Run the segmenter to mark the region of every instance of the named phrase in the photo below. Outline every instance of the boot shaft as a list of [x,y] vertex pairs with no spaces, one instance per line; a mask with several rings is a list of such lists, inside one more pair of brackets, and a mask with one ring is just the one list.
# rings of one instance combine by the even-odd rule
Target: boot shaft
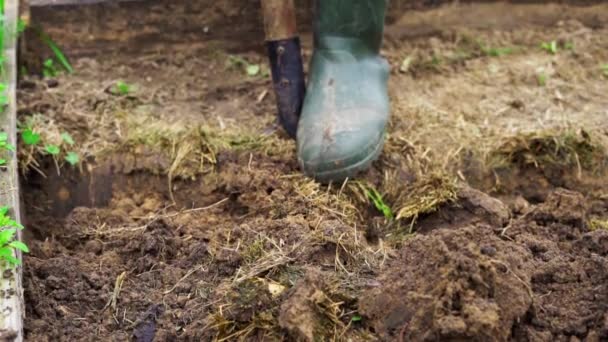
[[[348,49],[352,48],[356,50],[363,49],[373,53],[379,52],[382,41],[386,11],[388,0],[316,0],[314,25],[315,37],[315,47],[319,49]],[[340,42],[336,47],[336,42]]]

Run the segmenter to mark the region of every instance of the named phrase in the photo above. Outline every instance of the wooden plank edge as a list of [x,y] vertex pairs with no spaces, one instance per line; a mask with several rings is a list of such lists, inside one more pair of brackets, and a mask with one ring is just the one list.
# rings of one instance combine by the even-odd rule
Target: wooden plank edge
[[[5,59],[3,80],[7,86],[8,105],[4,113],[0,113],[0,128],[9,135],[9,141],[13,146],[17,146],[17,121],[16,114],[17,110],[16,93],[17,71],[17,27],[19,12],[19,5],[18,0],[5,0],[4,39],[4,48],[2,52]],[[0,305],[0,341],[12,341],[19,342],[23,341],[23,330],[24,302],[22,280],[22,266],[14,268],[2,263],[0,267],[0,294],[2,298]],[[0,172],[0,205],[6,205],[10,207],[10,215],[19,222],[21,221],[20,199],[17,152],[7,152],[7,170]],[[22,261],[21,253],[16,251],[15,257]],[[21,233],[18,231],[18,239],[21,240]]]
[[30,6],[33,7],[61,6],[76,5],[91,5],[103,3],[131,2],[138,2],[149,1],[147,0],[30,0]]

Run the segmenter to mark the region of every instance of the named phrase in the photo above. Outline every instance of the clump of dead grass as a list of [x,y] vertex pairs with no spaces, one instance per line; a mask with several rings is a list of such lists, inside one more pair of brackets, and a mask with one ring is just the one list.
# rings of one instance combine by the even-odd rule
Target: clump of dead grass
[[582,129],[580,132],[569,131],[557,132],[553,131],[537,132],[509,137],[503,140],[499,147],[489,154],[487,164],[491,169],[517,167],[522,168],[531,167],[542,169],[556,167],[579,170],[579,172],[586,171],[595,172],[603,170],[607,162],[607,158],[605,146],[601,141]]
[[[98,138],[88,136],[89,141],[78,142],[73,148],[80,156],[90,156],[100,159],[116,153],[126,153],[136,156],[153,154],[157,160],[167,160],[162,170],[149,170],[155,173],[165,174],[171,179],[193,179],[202,174],[212,172],[217,164],[217,156],[222,151],[258,153],[274,157],[286,156],[293,153],[293,144],[287,143],[276,134],[270,133],[260,133],[261,127],[234,127],[224,128],[200,123],[194,124],[181,121],[168,122],[154,117],[150,114],[137,112],[116,112],[111,140],[97,143]],[[33,115],[23,124],[42,136],[41,140],[46,144],[61,145],[62,128],[51,118],[41,115]],[[24,146],[20,149],[20,161],[22,170],[33,168],[41,172],[39,162],[47,156],[42,145]]]
[[319,220],[324,218],[328,215],[350,225],[355,224],[361,217],[360,213],[355,202],[345,191],[348,180],[339,185],[322,185],[302,175],[290,175],[281,178],[289,179],[293,187],[293,191],[297,197],[302,199],[309,208],[315,208],[321,211],[317,213],[311,212],[311,214],[315,215],[314,219]]
[[208,318],[208,323],[203,330],[207,337],[216,342],[243,340],[254,335],[274,340],[280,339],[282,333],[278,323],[278,315],[280,302],[278,297],[273,295],[269,290],[269,283],[263,278],[253,278],[237,284],[224,284],[219,286],[224,295],[223,301],[214,306],[213,312]]
[[419,180],[408,189],[406,189],[400,198],[397,205],[399,209],[397,215],[397,219],[415,219],[424,214],[428,214],[434,212],[442,205],[452,202],[456,200],[458,187],[455,179],[444,174],[440,173],[432,173]]
[[608,220],[599,218],[591,218],[588,222],[589,229],[592,231],[599,230],[607,230],[608,232]]
[[168,157],[171,161],[170,167],[165,172],[171,178],[195,178],[199,175],[212,171],[217,163],[217,156],[220,151],[253,152],[258,152],[270,155],[283,155],[291,152],[292,147],[273,134],[261,134],[249,130],[236,128],[224,129],[201,124],[193,125],[178,121],[170,124],[153,120],[145,115],[132,115],[122,114],[121,119],[124,133],[120,143],[115,149],[135,151],[141,146],[152,149],[158,153]]

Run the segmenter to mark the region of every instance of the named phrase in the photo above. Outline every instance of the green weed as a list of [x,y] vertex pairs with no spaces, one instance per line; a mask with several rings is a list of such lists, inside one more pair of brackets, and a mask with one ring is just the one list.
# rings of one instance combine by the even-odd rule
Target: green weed
[[511,54],[515,51],[514,48],[508,47],[490,47],[482,45],[481,44],[481,49],[482,53],[488,56],[495,57],[499,57]]
[[51,49],[53,53],[55,58],[64,69],[69,73],[73,73],[73,68],[69,61],[63,52],[60,48],[47,34],[42,31],[39,31],[39,35],[42,41]]
[[40,134],[34,132],[31,127],[29,127],[21,131],[21,137],[23,141],[26,145],[31,146],[35,145],[39,143],[41,139]]
[[[41,134],[36,131],[33,126],[35,123],[30,119],[28,123],[20,128],[20,132],[21,140],[26,147],[31,147],[30,153],[41,150],[36,150],[37,146],[41,145],[42,139]],[[61,141],[60,144],[56,144],[48,143],[41,147],[43,152],[56,158],[62,153],[62,148],[66,145],[69,147],[75,146],[75,142],[72,136],[67,131],[60,134]],[[80,157],[77,152],[71,151],[66,151],[64,160],[72,166],[77,165],[80,161]]]
[[121,80],[122,81],[117,81],[115,85],[110,89],[111,93],[115,95],[126,96],[130,94],[134,91],[134,86]]
[[548,78],[548,76],[547,75],[543,73],[539,73],[537,76],[537,81],[538,85],[542,87],[546,86]]
[[73,166],[78,164],[80,162],[80,158],[78,154],[76,152],[72,152],[72,151],[67,153],[65,159],[69,164]]
[[48,59],[43,62],[43,68],[42,73],[43,71],[43,77],[48,78],[52,78],[57,76],[59,72],[59,71],[55,65],[54,60],[52,59]]
[[47,145],[46,145],[44,149],[49,154],[55,156],[59,155],[60,151],[60,150],[59,146],[51,144]]
[[69,133],[65,132],[64,131],[61,135],[62,141],[66,143],[71,146],[73,146],[75,143],[72,137]]
[[557,54],[558,50],[558,44],[556,40],[549,42],[542,42],[540,48],[554,55]]
[[18,250],[26,253],[30,252],[28,246],[22,242],[15,239],[17,235],[17,231],[23,229],[23,226],[11,218],[8,214],[9,208],[3,206],[0,210],[0,226],[3,230],[0,231],[0,260],[4,261],[13,267],[21,264],[20,260],[14,257],[14,251]]
[[3,151],[7,150],[10,151],[15,151],[15,146],[14,146],[8,142],[8,134],[5,132],[0,132],[0,152]]
[[359,184],[361,188],[364,192],[369,200],[373,203],[377,210],[383,214],[386,219],[390,220],[394,219],[394,214],[390,206],[385,203],[381,194],[374,188],[370,186],[366,186],[362,184]]
[[242,69],[248,76],[253,77],[260,75],[265,76],[268,72],[262,73],[262,67],[258,64],[254,64],[249,62],[243,58],[236,56],[229,56],[228,61],[228,65],[232,67],[236,67]]

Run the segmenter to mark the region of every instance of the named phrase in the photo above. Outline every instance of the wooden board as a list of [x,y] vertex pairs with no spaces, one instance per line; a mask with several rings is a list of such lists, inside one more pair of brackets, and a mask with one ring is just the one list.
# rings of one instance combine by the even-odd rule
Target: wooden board
[[[4,0],[5,6],[5,34],[3,55],[5,59],[3,81],[8,87],[6,94],[8,98],[8,106],[4,112],[0,114],[0,129],[8,133],[10,143],[15,147],[17,137],[16,114],[16,70],[17,66],[16,57],[16,43],[18,12],[19,5],[18,0]],[[3,298],[0,302],[0,341],[15,341],[19,342],[23,340],[23,319],[24,307],[21,266],[15,269],[0,265],[0,294]],[[7,170],[0,172],[0,205],[5,205],[11,208],[10,215],[21,222],[17,157],[15,152],[9,152],[7,156]],[[21,259],[21,253],[17,253],[16,257]]]
[[86,5],[102,3],[123,2],[146,1],[144,0],[29,0],[30,5],[34,7],[43,6],[69,5]]

